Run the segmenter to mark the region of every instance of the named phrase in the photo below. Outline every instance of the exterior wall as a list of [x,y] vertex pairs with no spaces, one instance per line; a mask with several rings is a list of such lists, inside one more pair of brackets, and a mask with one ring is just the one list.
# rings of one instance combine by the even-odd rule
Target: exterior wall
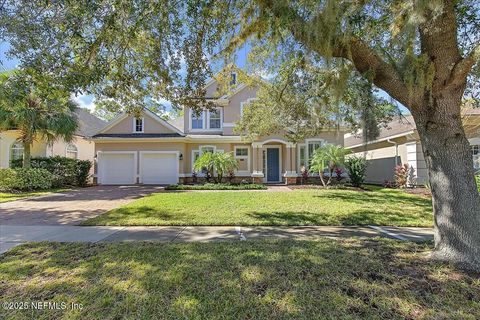
[[[148,115],[149,114],[144,114],[144,133],[174,133],[174,131],[164,126],[155,119]],[[134,120],[134,116],[130,115],[124,119],[114,126],[103,133],[108,133],[129,134],[134,133],[134,127],[133,129]]]
[[247,104],[249,99],[255,98],[258,90],[258,88],[248,87],[233,95],[230,99],[229,106],[224,108],[224,118],[223,135],[234,135],[233,130],[234,124],[240,120],[241,116],[241,108],[242,104]]
[[[76,137],[71,143],[77,147],[78,153],[77,155],[79,160],[88,160],[93,161],[95,153],[95,146],[93,142],[86,139],[82,137]],[[69,144],[62,140],[63,141],[57,141],[49,148],[47,148],[47,156],[59,156],[66,157],[66,147]]]
[[[17,140],[19,135],[18,131],[11,130],[9,131],[5,131],[0,133],[0,168],[8,168],[10,165],[10,149],[13,143]],[[45,142],[37,142],[37,141],[33,143],[31,150],[32,157],[42,157],[46,156],[46,151],[47,147]]]

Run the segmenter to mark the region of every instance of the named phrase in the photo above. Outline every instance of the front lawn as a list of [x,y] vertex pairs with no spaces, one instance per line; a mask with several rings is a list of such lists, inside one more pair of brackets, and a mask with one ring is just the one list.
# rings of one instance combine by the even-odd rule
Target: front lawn
[[[428,244],[416,244],[384,239],[365,240],[351,239],[336,240],[320,239],[316,241],[253,241],[221,243],[182,243],[166,244],[150,243],[82,244],[41,243],[22,245],[0,257],[0,293],[3,302],[63,302],[68,306],[66,310],[30,310],[0,310],[5,318],[62,319],[316,319],[480,319],[480,275],[461,272],[448,265],[425,261],[424,252],[430,249]],[[70,310],[71,303],[82,304],[82,310]]]
[[431,201],[429,198],[408,194],[400,190],[378,188],[373,191],[339,190],[297,190],[285,192],[164,192],[153,194],[84,222],[83,225],[368,225],[419,226],[432,226],[433,222]]

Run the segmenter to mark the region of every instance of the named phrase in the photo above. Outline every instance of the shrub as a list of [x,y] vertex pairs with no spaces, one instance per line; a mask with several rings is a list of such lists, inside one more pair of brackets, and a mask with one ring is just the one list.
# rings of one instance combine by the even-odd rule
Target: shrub
[[202,185],[188,185],[178,184],[170,185],[165,188],[167,190],[264,190],[268,188],[262,184],[241,184],[211,183],[207,183]]
[[[321,181],[323,186],[326,186],[330,184],[335,170],[337,168],[343,164],[345,156],[349,151],[340,146],[330,145],[325,145],[315,150],[312,157],[310,165],[310,172],[318,172]],[[329,171],[329,176],[327,181],[324,180],[323,173],[327,167]]]
[[[237,167],[237,162],[232,153],[206,152],[197,159],[194,164],[194,169],[197,171],[206,171],[205,176],[208,183],[213,176],[216,183],[221,183],[224,175],[231,171],[233,172]],[[216,173],[216,176],[213,174]]]
[[475,178],[477,186],[477,189],[480,193],[480,175],[478,174],[474,176],[476,177]]
[[0,169],[0,189],[12,191],[13,190],[23,191],[40,190],[48,189],[52,187],[52,183],[54,178],[52,174],[48,171],[44,169],[38,168],[20,168],[18,169]]
[[[87,184],[90,170],[92,166],[92,162],[87,160],[81,160],[64,157],[57,156],[53,157],[40,157],[31,159],[31,168],[41,168],[46,170],[53,174],[53,187],[76,186],[84,186]],[[21,160],[16,160],[11,162],[12,168],[20,168],[22,164]]]
[[395,183],[397,187],[401,188],[405,188],[408,186],[409,178],[409,165],[406,163],[402,165],[397,165],[394,170],[395,179]]
[[347,169],[351,184],[355,187],[359,187],[363,184],[365,177],[367,166],[368,164],[365,158],[360,156],[350,156],[345,162],[346,169]]

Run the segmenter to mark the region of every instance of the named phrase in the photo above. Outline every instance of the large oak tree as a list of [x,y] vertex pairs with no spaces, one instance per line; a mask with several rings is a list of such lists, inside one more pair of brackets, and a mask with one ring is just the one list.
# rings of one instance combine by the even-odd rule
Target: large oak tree
[[461,121],[460,106],[465,94],[476,94],[478,70],[480,18],[478,2],[474,0],[316,0],[287,1],[283,0],[159,0],[155,1],[105,0],[50,1],[40,0],[21,1],[7,0],[2,3],[0,18],[0,35],[9,41],[12,47],[11,54],[19,57],[22,65],[51,73],[71,89],[92,92],[98,99],[130,108],[143,104],[148,98],[155,99],[160,95],[176,103],[196,106],[204,104],[202,87],[209,72],[211,58],[231,53],[252,39],[274,49],[278,53],[294,50],[317,63],[328,63],[333,60],[340,60],[351,65],[356,71],[410,110],[417,125],[428,169],[433,198],[435,229],[435,247],[433,257],[480,270],[480,199],[473,176],[473,165],[469,145]]

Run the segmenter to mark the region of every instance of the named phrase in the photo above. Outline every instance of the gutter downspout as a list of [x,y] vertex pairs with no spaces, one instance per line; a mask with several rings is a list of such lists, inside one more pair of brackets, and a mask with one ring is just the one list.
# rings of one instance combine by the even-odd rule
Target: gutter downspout
[[398,143],[395,142],[390,140],[391,139],[387,139],[386,142],[394,145],[395,147],[395,166],[398,166]]

